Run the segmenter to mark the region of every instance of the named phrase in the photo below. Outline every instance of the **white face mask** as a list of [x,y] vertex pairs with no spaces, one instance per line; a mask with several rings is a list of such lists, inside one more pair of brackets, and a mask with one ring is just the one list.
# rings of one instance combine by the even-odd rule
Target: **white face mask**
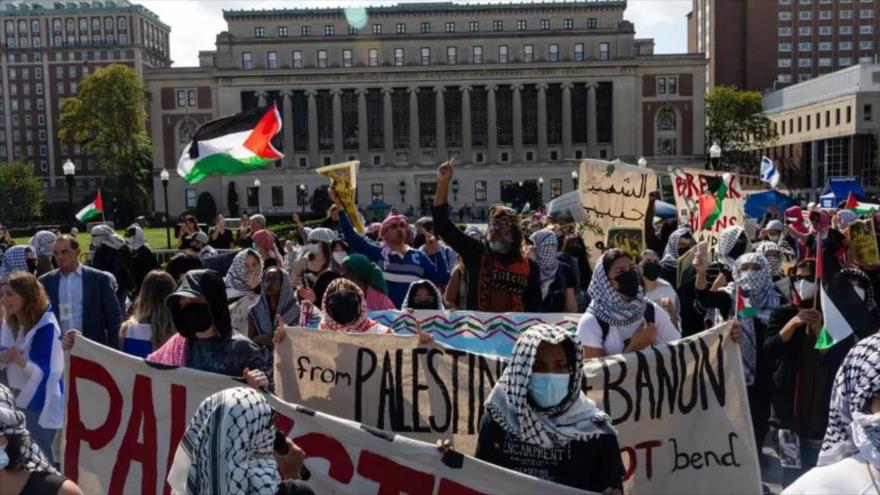
[[875,466],[880,466],[880,413],[866,414],[859,412],[855,412],[851,415],[853,420],[850,426],[853,440],[860,453],[870,462]]
[[853,286],[853,289],[861,300],[864,301],[866,297],[866,292],[864,288]]
[[332,255],[334,260],[336,261],[336,263],[341,265],[343,261],[348,255],[346,252],[342,251],[334,251]]
[[772,242],[778,242],[780,237],[778,234],[770,234],[769,236],[768,234],[768,239]]
[[816,291],[816,283],[808,280],[800,280],[795,283],[795,290],[802,301],[812,300],[815,295]]

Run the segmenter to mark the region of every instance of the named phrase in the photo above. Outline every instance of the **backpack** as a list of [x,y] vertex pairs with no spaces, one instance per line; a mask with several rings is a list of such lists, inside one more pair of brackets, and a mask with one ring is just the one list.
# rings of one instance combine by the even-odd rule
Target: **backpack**
[[[645,308],[644,317],[647,324],[655,324],[655,309],[654,304],[648,301]],[[596,322],[597,321],[601,329],[602,333],[602,340],[603,346],[610,330],[610,325],[606,322],[602,321],[597,318]],[[628,345],[629,339],[624,342],[624,346]]]

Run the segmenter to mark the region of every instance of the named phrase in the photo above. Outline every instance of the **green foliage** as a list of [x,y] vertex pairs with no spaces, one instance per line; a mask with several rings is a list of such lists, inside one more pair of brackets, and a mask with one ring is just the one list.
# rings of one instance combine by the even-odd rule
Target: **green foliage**
[[81,80],[77,96],[65,100],[61,107],[59,135],[65,144],[79,143],[85,152],[95,157],[99,167],[106,177],[102,187],[109,197],[117,198],[119,220],[130,221],[134,214],[143,210],[148,197],[149,175],[152,165],[151,145],[144,128],[146,117],[146,94],[137,72],[126,65],[114,64],[96,71]]
[[22,162],[12,162],[0,166],[0,221],[16,223],[30,222],[41,216],[44,196],[43,186],[40,180],[33,175],[31,166]]
[[716,141],[723,150],[721,158],[721,169],[732,170],[748,174],[757,174],[761,165],[747,151],[751,149],[772,146],[778,136],[771,120],[762,113],[762,95],[755,91],[741,91],[731,87],[717,86],[706,96],[707,140],[707,147]]

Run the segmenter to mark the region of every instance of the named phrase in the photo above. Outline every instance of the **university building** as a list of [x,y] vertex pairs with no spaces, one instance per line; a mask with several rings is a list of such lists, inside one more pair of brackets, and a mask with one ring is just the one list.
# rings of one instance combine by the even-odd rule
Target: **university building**
[[120,63],[134,68],[141,74],[147,67],[165,67],[170,65],[168,39],[169,29],[153,12],[125,0],[72,2],[32,0],[0,3],[0,164],[15,160],[24,161],[32,165],[35,175],[42,179],[51,199],[67,198],[67,187],[62,168],[64,162],[69,159],[76,165],[75,183],[79,192],[93,191],[101,182],[95,161],[81,150],[79,145],[63,146],[57,136],[61,102],[68,97],[75,96],[80,79],[106,65]]
[[[497,202],[546,201],[572,189],[572,176],[579,159],[588,157],[634,161],[643,155],[651,166],[704,162],[704,57],[700,55],[653,55],[653,40],[636,39],[634,25],[624,19],[625,0],[600,1],[477,5],[438,3],[343,9],[241,10],[223,12],[228,28],[217,35],[215,50],[199,52],[199,67],[150,69],[144,75],[151,98],[150,121],[154,155],[155,205],[163,205],[163,189],[158,177],[162,167],[173,172],[168,192],[172,216],[195,207],[199,194],[209,192],[221,211],[225,211],[233,189],[242,209],[279,213],[302,210],[310,193],[327,181],[313,172],[320,165],[360,159],[359,206],[384,204],[418,212],[433,201],[436,165],[452,156],[459,162],[450,198],[454,207],[469,206],[476,210]],[[213,177],[189,187],[173,173],[181,151],[200,123],[271,102],[277,105],[283,120],[283,159],[262,173],[232,177]]]

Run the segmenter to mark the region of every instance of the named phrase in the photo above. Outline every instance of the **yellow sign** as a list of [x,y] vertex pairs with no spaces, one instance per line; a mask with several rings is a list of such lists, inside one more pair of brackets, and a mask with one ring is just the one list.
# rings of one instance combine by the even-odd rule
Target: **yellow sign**
[[357,185],[357,176],[359,165],[359,161],[350,161],[342,163],[330,165],[316,169],[316,173],[330,178],[332,186],[336,192],[355,230],[360,233],[364,232],[360,217],[355,200],[355,192]]
[[858,257],[860,266],[865,267],[872,267],[880,265],[880,253],[878,253],[878,246],[874,228],[873,219],[870,218],[865,220],[852,223],[847,229],[846,233]]

